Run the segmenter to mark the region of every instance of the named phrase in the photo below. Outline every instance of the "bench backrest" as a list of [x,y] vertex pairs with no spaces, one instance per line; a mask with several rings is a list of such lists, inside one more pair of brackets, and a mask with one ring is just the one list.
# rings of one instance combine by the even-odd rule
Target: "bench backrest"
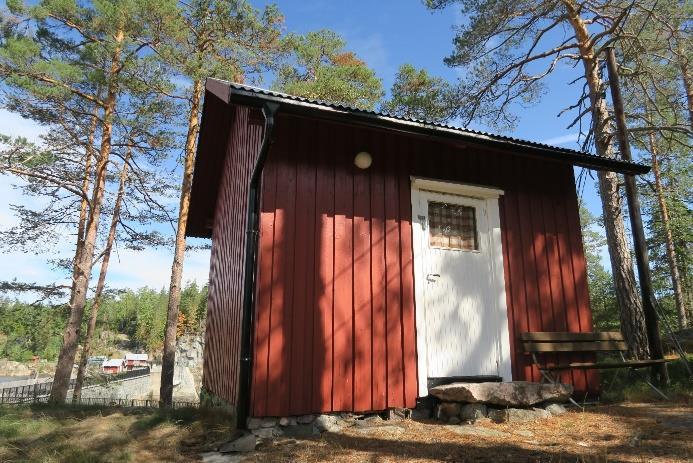
[[527,332],[521,334],[521,338],[525,352],[535,353],[554,352],[589,352],[612,351],[626,351],[628,350],[622,334],[619,332],[585,332],[579,333],[557,332]]

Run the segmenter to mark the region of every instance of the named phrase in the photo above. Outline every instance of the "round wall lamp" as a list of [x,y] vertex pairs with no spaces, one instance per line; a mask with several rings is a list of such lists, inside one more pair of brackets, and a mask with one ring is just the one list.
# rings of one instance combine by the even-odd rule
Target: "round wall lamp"
[[365,151],[357,153],[354,159],[354,165],[360,169],[367,169],[371,166],[372,162],[372,158],[371,154]]

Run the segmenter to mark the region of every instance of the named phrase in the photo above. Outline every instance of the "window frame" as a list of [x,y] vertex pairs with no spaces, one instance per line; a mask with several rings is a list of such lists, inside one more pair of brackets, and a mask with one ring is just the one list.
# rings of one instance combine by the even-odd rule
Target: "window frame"
[[[428,223],[427,226],[427,245],[432,249],[455,251],[478,253],[482,251],[482,246],[479,234],[478,219],[478,207],[474,205],[462,204],[457,204],[453,202],[448,203],[438,200],[427,200],[426,202]],[[433,236],[431,232],[433,228],[431,224],[432,222],[431,205],[432,203],[437,204],[448,205],[454,207],[463,208],[472,210],[473,236],[474,247],[472,248],[445,246],[436,245],[431,242]],[[457,235],[461,237],[463,235]]]

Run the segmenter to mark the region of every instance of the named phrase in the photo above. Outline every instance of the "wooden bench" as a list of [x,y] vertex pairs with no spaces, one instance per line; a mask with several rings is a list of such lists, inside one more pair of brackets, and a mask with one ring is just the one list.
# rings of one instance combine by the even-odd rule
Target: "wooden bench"
[[[624,368],[633,371],[659,364],[666,363],[667,359],[635,360],[627,360],[624,354],[628,349],[622,334],[618,332],[586,332],[579,333],[557,332],[526,332],[521,334],[524,351],[532,355],[533,362],[537,367],[542,375],[542,383],[545,379],[551,383],[558,383],[556,372],[564,370],[580,369],[584,370],[591,369],[598,370]],[[619,352],[621,361],[616,360],[584,362],[575,362],[552,364],[540,361],[539,355],[555,353],[589,353],[596,354],[604,352]],[[647,384],[665,399],[666,395],[652,384],[648,379],[644,378]]]

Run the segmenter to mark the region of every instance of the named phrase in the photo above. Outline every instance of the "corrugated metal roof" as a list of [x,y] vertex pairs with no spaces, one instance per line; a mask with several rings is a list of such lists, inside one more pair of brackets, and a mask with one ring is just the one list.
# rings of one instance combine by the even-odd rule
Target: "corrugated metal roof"
[[259,99],[279,100],[283,103],[294,104],[311,107],[315,109],[354,115],[368,116],[400,125],[404,128],[415,126],[420,129],[438,132],[441,136],[454,134],[458,136],[472,138],[476,141],[501,143],[543,152],[567,155],[573,160],[574,164],[592,168],[602,168],[622,172],[642,174],[649,171],[649,167],[642,164],[604,157],[594,154],[567,148],[554,146],[533,141],[435,122],[404,117],[382,112],[359,108],[341,104],[291,95],[248,85],[214,79],[208,79],[208,89],[212,86],[224,86],[229,88],[228,98],[254,96]]
[[148,354],[144,353],[127,353],[125,356],[125,360],[142,361],[147,361],[148,359]]

